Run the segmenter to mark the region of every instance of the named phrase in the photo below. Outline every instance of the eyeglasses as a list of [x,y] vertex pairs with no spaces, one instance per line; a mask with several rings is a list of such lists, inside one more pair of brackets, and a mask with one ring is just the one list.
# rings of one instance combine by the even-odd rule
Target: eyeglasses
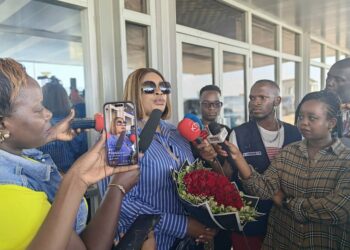
[[117,121],[116,124],[118,126],[126,125],[126,122],[124,121]]
[[218,108],[222,107],[223,103],[221,101],[217,101],[213,102],[204,101],[200,103],[202,104],[200,105],[202,105],[206,108],[211,108],[209,107]]
[[[144,81],[146,82],[142,83],[142,87],[141,90],[142,90],[144,94],[153,94],[156,92],[157,86],[155,82],[151,81]],[[167,95],[171,93],[171,86],[169,82],[159,82],[159,88],[162,93],[163,94]]]

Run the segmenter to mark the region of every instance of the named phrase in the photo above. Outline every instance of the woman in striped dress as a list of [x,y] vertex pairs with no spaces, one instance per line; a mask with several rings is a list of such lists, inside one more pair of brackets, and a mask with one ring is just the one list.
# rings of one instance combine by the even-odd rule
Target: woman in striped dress
[[[171,178],[171,170],[180,168],[184,161],[188,160],[191,163],[194,159],[190,145],[178,132],[175,127],[163,120],[170,118],[171,112],[171,108],[169,96],[171,89],[170,83],[166,82],[161,73],[151,68],[141,68],[130,74],[127,80],[124,95],[124,100],[134,102],[137,108],[137,114],[140,127],[145,123],[154,109],[158,109],[163,111],[160,123],[155,134],[152,143],[139,162],[141,173],[139,182],[125,197],[123,201],[118,232],[121,234],[125,233],[139,214],[161,214],[161,219],[154,229],[156,244],[158,250],[167,250],[171,248],[177,238],[182,238],[187,235],[196,239],[200,242],[205,242],[211,240],[215,233],[213,229],[208,229],[203,225],[194,219],[186,216],[177,195],[175,186]],[[108,182],[106,179],[100,186],[102,193],[106,190]]]

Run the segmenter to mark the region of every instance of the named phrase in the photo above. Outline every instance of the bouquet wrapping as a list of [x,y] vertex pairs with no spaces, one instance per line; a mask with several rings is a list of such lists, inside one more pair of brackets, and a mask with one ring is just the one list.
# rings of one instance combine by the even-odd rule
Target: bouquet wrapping
[[237,231],[242,231],[245,224],[249,222],[254,221],[257,216],[261,215],[255,210],[260,198],[246,195],[239,191],[235,183],[231,183],[225,176],[216,173],[204,167],[201,161],[198,160],[191,164],[186,161],[178,171],[173,170],[172,175],[177,187],[177,191],[180,199],[184,206],[187,213],[192,217],[209,227]]

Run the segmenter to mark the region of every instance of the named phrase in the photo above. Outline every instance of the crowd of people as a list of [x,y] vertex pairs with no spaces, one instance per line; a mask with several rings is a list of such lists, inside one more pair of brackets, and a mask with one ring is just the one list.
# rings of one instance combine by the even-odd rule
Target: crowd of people
[[[326,89],[306,94],[296,109],[296,121],[294,125],[279,120],[278,110],[281,100],[279,85],[270,80],[262,79],[252,85],[249,95],[249,121],[233,128],[220,124],[228,133],[226,143],[230,151],[223,150],[219,145],[212,145],[206,140],[192,144],[180,135],[175,126],[166,121],[172,115],[171,96],[171,85],[158,70],[147,68],[138,69],[130,74],[125,85],[124,100],[135,103],[138,127],[136,133],[140,133],[155,109],[161,110],[162,115],[150,145],[145,153],[141,154],[137,165],[109,167],[105,151],[113,148],[119,138],[125,131],[125,122],[121,116],[111,120],[109,135],[104,131],[97,142],[87,151],[86,132],[72,130],[69,125],[76,114],[69,104],[69,97],[60,82],[52,81],[41,88],[37,82],[27,74],[25,68],[13,59],[0,57],[0,194],[2,204],[0,208],[0,249],[110,249],[120,242],[138,216],[144,214],[158,214],[161,218],[143,244],[143,249],[204,249],[206,243],[213,242],[214,249],[312,249],[350,249],[350,166],[349,131],[343,124],[342,110],[350,109],[350,59],[341,60],[332,66],[327,76]],[[192,162],[197,158],[201,158],[206,166],[236,182],[242,192],[261,197],[257,209],[264,214],[255,221],[247,224],[242,232],[231,232],[208,227],[187,214],[178,198],[170,172],[179,169],[185,161]],[[199,93],[201,120],[205,127],[219,119],[222,106],[221,89],[214,85],[207,85]],[[88,209],[84,194],[88,187],[97,182],[103,199],[96,213],[87,224]],[[62,104],[59,110],[53,102],[57,99]],[[123,161],[116,156],[115,161]]]

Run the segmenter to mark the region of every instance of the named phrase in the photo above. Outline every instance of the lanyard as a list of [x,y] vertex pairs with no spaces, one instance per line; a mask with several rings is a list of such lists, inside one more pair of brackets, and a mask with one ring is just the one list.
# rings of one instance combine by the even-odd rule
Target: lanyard
[[160,139],[155,136],[154,139],[164,147],[168,153],[177,163],[178,164],[180,164],[180,160],[171,150],[169,146],[164,144]]

